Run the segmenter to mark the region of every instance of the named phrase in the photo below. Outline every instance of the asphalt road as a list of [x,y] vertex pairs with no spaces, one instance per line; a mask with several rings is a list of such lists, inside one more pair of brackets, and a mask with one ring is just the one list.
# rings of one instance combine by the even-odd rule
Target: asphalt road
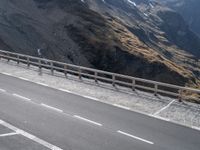
[[[127,110],[119,108],[86,98],[69,93],[54,89],[27,81],[12,77],[0,74],[0,120],[7,122],[1,126],[0,122],[0,150],[44,150],[49,149],[48,145],[56,147],[65,150],[200,150],[200,132],[183,126],[181,126]],[[24,131],[29,134],[22,134],[17,130]],[[11,126],[14,130],[10,131]]]

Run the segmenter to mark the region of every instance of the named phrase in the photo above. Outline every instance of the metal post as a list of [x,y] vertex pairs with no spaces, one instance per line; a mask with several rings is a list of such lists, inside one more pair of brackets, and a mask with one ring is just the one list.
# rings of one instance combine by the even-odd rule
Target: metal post
[[180,88],[179,93],[178,101],[181,102],[182,102],[182,96],[183,92]]
[[64,65],[64,72],[66,78],[67,76],[67,65]]
[[158,90],[158,85],[156,84],[154,84],[154,95],[157,96]]
[[115,88],[115,75],[113,73],[112,78],[112,84]]
[[8,52],[7,54],[8,58],[7,56],[7,62],[11,61],[10,60]]
[[41,59],[38,60],[39,64],[39,73],[41,76],[42,72],[42,68],[41,63]]
[[80,67],[78,70],[79,74],[79,79],[81,80],[82,77],[81,74],[82,71]]
[[19,64],[19,55],[17,55],[17,64]]
[[98,75],[97,71],[94,72],[95,78],[95,82],[98,83],[97,77]]
[[53,62],[50,62],[51,71],[51,75],[54,75]]
[[132,79],[132,90],[135,91],[135,86],[136,82],[135,79]]
[[27,57],[27,63],[28,69],[30,66],[30,59],[31,58]]

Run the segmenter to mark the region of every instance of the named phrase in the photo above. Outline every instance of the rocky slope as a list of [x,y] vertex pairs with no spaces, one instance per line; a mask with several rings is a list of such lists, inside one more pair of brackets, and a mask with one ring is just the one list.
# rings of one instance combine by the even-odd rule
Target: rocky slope
[[57,60],[80,65],[116,72],[154,80],[182,85],[189,84],[197,87],[199,72],[199,66],[195,65],[193,60],[200,58],[200,51],[199,38],[194,35],[189,29],[182,18],[176,13],[167,8],[155,3],[150,2],[146,0],[135,0],[134,2],[130,0],[27,0],[0,0],[0,36],[1,42],[5,47],[0,47],[8,50],[12,50],[18,52],[37,56],[37,48],[41,48],[44,57]]

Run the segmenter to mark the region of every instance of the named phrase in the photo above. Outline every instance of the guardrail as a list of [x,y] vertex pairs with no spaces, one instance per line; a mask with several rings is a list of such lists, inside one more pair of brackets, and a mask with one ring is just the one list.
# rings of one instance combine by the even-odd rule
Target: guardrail
[[[81,80],[83,77],[93,79],[95,80],[95,82],[101,81],[110,83],[114,86],[118,85],[128,87],[132,89],[133,91],[136,89],[144,90],[150,92],[154,93],[155,95],[160,94],[178,97],[179,101],[183,99],[191,99],[195,98],[195,100],[199,100],[196,95],[196,97],[191,95],[193,94],[200,95],[200,90],[196,89],[169,84],[155,81],[138,78],[120,74],[94,69],[89,68],[70,64],[60,62],[31,56],[0,50],[0,59],[3,58],[8,60],[8,61],[12,60],[17,62],[19,65],[19,63],[23,63],[27,64],[27,66],[33,65],[38,67],[40,73],[42,72],[42,68],[50,69],[53,76],[54,72],[54,71],[58,71],[63,72],[66,77],[68,73],[69,74],[77,75]],[[190,93],[189,96],[188,96],[184,93]]]

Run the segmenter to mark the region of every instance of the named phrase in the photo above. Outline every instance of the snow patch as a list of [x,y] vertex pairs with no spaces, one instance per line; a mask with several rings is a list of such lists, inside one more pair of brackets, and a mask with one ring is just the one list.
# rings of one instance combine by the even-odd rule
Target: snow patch
[[127,0],[130,4],[135,6],[136,7],[137,6],[135,2],[131,0]]

